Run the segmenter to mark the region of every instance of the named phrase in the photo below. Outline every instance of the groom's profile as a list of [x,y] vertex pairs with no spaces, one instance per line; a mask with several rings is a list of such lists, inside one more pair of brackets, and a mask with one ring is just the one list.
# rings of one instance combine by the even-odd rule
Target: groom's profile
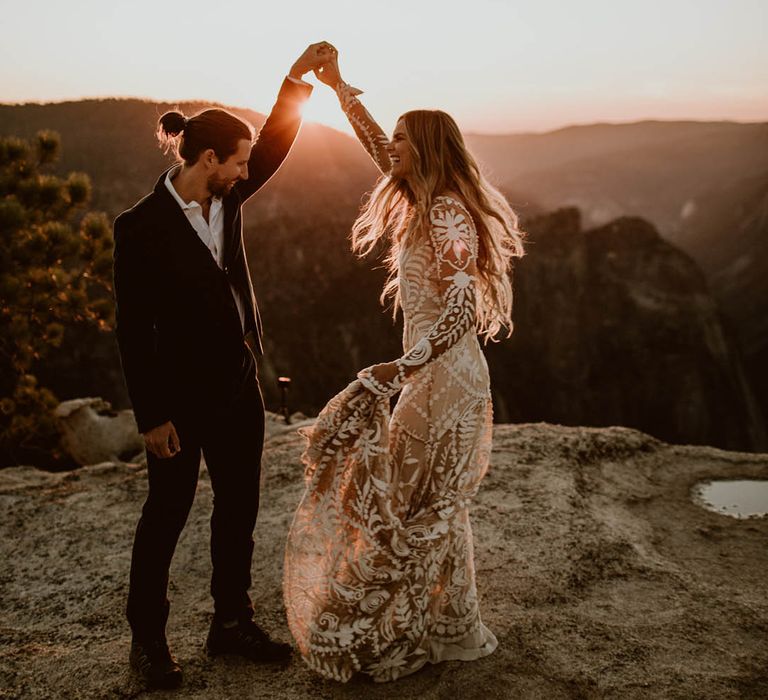
[[330,45],[323,42],[310,46],[296,62],[281,86],[275,105],[254,143],[251,126],[225,110],[207,109],[188,119],[174,111],[161,116],[157,133],[162,144],[173,148],[180,161],[160,176],[153,191],[116,219],[114,262],[117,337],[126,383],[137,422],[146,442],[149,490],[137,527],[132,552],[127,611],[132,637],[130,663],[150,685],[176,688],[182,681],[181,669],[169,651],[165,631],[169,610],[167,591],[170,562],[195,496],[201,452],[205,457],[214,496],[211,531],[213,619],[206,643],[208,654],[235,653],[257,661],[284,661],[291,655],[291,646],[274,641],[253,621],[253,608],[248,592],[251,582],[252,535],[258,511],[261,455],[264,436],[264,409],[253,356],[261,354],[261,326],[243,246],[241,207],[276,172],[290,150],[300,127],[300,107],[313,88],[300,77],[327,61]]

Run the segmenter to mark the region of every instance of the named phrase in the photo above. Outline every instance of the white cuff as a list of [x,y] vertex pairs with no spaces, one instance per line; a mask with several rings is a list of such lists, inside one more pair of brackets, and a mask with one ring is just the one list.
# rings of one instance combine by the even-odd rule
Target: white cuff
[[304,85],[309,87],[313,87],[311,83],[309,83],[303,79],[295,78],[289,75],[286,75],[287,79],[295,83],[300,85]]

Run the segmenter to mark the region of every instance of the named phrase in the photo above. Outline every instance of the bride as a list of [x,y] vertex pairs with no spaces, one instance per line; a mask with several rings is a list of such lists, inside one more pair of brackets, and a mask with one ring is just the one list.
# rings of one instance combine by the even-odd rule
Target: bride
[[[362,370],[355,381],[329,402],[310,431],[304,456],[306,489],[289,532],[285,556],[284,594],[289,627],[307,664],[325,677],[346,681],[358,671],[378,681],[390,681],[442,660],[474,660],[492,653],[498,642],[483,622],[479,614],[468,507],[487,469],[491,448],[492,408],[487,365],[477,335],[491,340],[505,327],[511,330],[510,259],[524,255],[516,216],[505,200],[481,175],[453,119],[442,111],[410,111],[399,118],[391,142],[358,99],[360,92],[343,82],[335,58],[316,74],[334,89],[359,139],[383,174],[352,228],[352,249],[361,255],[370,252],[381,238],[389,243],[389,278],[381,299],[391,295],[404,317],[403,356]],[[390,419],[389,397],[401,392]]]

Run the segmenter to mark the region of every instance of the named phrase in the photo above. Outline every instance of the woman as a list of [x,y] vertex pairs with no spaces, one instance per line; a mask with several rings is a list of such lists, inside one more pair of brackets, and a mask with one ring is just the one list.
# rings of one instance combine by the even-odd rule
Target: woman
[[[391,680],[415,671],[426,663],[451,659],[472,660],[492,653],[498,642],[479,616],[468,505],[486,471],[491,448],[492,410],[487,365],[476,334],[493,339],[503,327],[511,328],[511,287],[508,274],[512,257],[524,254],[516,217],[502,196],[485,181],[467,150],[455,122],[442,111],[413,111],[399,118],[391,143],[357,98],[360,92],[343,82],[335,59],[315,74],[335,89],[355,132],[383,174],[352,230],[353,250],[367,254],[381,238],[388,238],[390,279],[381,298],[391,295],[404,314],[404,355],[397,360],[369,367],[327,405],[308,434],[309,444],[303,457],[308,485],[292,525],[286,549],[284,591],[289,626],[307,663],[322,675],[346,682],[355,671],[369,674],[376,681]],[[402,392],[390,419],[389,396]]]

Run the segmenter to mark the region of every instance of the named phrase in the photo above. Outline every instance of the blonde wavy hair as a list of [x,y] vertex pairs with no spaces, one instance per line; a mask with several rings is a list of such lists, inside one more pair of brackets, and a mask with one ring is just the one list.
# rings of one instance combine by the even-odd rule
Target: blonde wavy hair
[[400,116],[406,133],[412,164],[411,181],[386,175],[382,176],[367,200],[352,228],[352,250],[361,256],[368,254],[382,238],[390,242],[386,263],[389,276],[380,298],[384,304],[389,296],[393,299],[393,315],[397,313],[401,303],[397,266],[400,250],[430,229],[429,213],[436,197],[442,194],[453,193],[460,199],[471,215],[478,234],[478,257],[477,332],[487,340],[495,340],[503,327],[512,332],[512,297],[511,272],[512,258],[524,256],[523,234],[518,227],[518,218],[502,194],[487,181],[466,146],[458,126],[447,113],[437,110],[413,110]]

